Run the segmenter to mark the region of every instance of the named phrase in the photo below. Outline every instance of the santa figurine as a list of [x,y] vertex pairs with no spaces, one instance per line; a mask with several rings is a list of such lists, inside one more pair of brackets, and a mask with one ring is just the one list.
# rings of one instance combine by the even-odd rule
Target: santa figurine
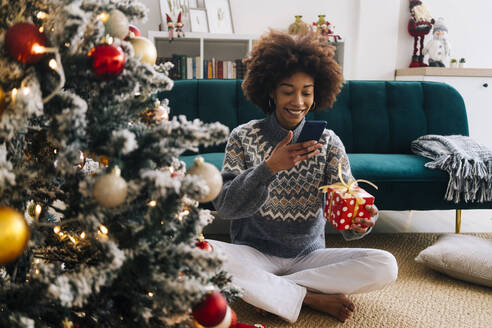
[[183,28],[184,24],[182,22],[182,16],[181,12],[179,12],[176,25],[175,27],[177,36],[178,38],[186,36],[184,34]]
[[428,10],[422,3],[420,0],[410,0],[410,4],[409,7],[411,15],[408,25],[408,30],[410,35],[414,37],[414,46],[412,60],[409,67],[418,67],[427,66],[423,61],[424,57],[423,52],[425,35],[426,35],[431,31],[434,20],[431,16]]
[[439,18],[434,25],[432,33],[434,38],[426,44],[423,51],[424,57],[427,53],[429,55],[428,60],[429,66],[438,67],[445,67],[445,63],[450,55],[450,48],[449,44],[447,40],[447,34],[448,30],[443,22],[443,18]]

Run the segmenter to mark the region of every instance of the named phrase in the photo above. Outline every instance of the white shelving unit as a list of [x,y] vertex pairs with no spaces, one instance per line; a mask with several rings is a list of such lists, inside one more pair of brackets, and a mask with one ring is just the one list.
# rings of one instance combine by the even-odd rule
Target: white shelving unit
[[215,58],[219,60],[233,60],[243,58],[251,50],[254,40],[258,39],[258,35],[230,34],[194,33],[190,32],[186,32],[184,38],[175,38],[169,42],[168,32],[164,31],[148,31],[148,39],[156,45],[157,51],[159,57],[170,57],[174,54],[185,54],[189,56],[200,56],[202,62],[200,75],[203,76],[203,60]]

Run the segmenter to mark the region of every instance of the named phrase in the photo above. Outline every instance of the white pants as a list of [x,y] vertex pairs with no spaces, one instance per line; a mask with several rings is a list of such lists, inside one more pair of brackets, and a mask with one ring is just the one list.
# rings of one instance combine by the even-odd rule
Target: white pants
[[226,257],[223,269],[231,274],[233,283],[244,290],[243,300],[252,305],[279,316],[290,322],[295,322],[299,315],[307,291],[329,294],[351,294],[368,292],[374,290],[379,289],[396,280],[398,270],[396,261],[393,255],[386,251],[375,249],[349,248],[330,248],[317,250],[305,256],[296,258],[283,258],[267,255],[249,246],[232,244],[213,240],[209,240],[215,249],[223,253]]

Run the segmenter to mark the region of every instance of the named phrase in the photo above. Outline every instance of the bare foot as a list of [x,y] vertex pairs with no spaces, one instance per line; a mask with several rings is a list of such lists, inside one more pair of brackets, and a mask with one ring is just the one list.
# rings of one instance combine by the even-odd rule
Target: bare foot
[[343,322],[351,316],[355,309],[355,304],[343,294],[322,294],[307,292],[307,293],[304,299],[304,304],[305,304],[313,309],[330,314],[334,317]]

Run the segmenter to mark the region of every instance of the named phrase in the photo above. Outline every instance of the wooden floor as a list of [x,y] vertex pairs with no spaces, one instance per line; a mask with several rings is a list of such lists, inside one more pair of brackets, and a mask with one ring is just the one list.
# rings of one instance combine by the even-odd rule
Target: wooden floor
[[[438,233],[455,232],[455,210],[447,210],[445,211],[380,211],[380,215],[377,223],[372,233],[410,233],[414,232],[433,233]],[[472,232],[476,233],[487,232],[492,232],[492,210],[462,210],[462,217],[461,232]],[[229,225],[226,220],[216,219],[213,223],[205,228],[204,233],[217,234],[227,234],[229,230]],[[327,225],[327,233],[338,233],[331,225]]]

